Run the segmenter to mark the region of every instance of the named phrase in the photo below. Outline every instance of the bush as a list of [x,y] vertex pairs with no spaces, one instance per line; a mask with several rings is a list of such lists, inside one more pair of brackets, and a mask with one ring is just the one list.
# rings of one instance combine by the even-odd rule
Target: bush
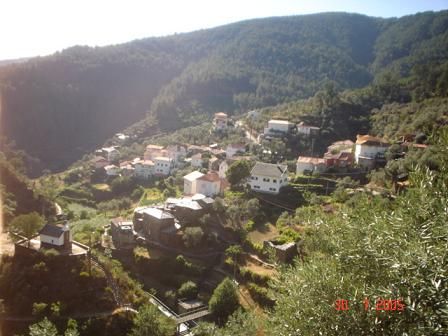
[[243,279],[247,281],[253,282],[259,285],[265,286],[268,282],[270,279],[270,277],[266,275],[263,275],[256,273],[245,267],[241,267],[243,268],[240,268],[240,274]]
[[115,195],[119,195],[125,193],[129,193],[133,190],[135,186],[135,182],[132,178],[128,176],[123,176],[125,177],[118,177],[114,178],[110,184],[111,190]]
[[209,302],[209,310],[213,315],[215,319],[220,325],[224,325],[230,315],[238,309],[239,305],[238,295],[237,294],[235,284],[228,278],[226,278],[216,287],[211,298]]
[[81,220],[88,219],[89,217],[89,215],[87,211],[86,210],[82,210],[80,213],[80,218]]
[[269,307],[273,307],[274,301],[268,296],[268,292],[266,288],[257,285],[257,284],[253,283],[249,283],[247,287],[249,292],[251,296],[255,301],[261,305]]
[[245,229],[249,232],[254,230],[255,222],[252,220],[248,220],[245,225]]
[[178,290],[178,296],[181,298],[190,299],[195,299],[198,293],[198,289],[197,285],[193,282],[192,281],[188,281],[184,283],[183,283],[181,287]]
[[185,246],[189,248],[197,246],[201,241],[203,237],[204,233],[202,229],[199,227],[187,227],[185,230],[183,237],[182,236]]
[[135,189],[134,190],[131,195],[131,199],[136,200],[140,199],[142,196],[144,192],[144,188],[140,186],[139,186]]

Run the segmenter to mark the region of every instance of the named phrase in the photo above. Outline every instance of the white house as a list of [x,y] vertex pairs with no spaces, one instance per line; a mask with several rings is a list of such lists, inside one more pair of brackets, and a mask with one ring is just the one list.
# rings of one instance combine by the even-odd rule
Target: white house
[[134,163],[134,175],[139,178],[145,179],[149,178],[155,174],[155,165],[153,161],[149,160],[140,160]]
[[144,155],[144,160],[152,160],[152,161],[157,157],[163,157],[167,155],[165,148],[162,146],[150,144],[151,145],[147,145],[146,148]]
[[176,163],[185,158],[187,154],[187,150],[185,146],[179,145],[175,144],[177,145],[171,145],[167,146],[166,151],[166,156],[170,158]]
[[230,158],[237,154],[238,153],[242,154],[246,152],[246,145],[242,143],[238,143],[236,144],[229,144],[226,149],[226,158]]
[[305,170],[306,171],[314,172],[318,172],[320,173],[325,171],[326,167],[325,161],[323,158],[309,157],[299,156],[296,163],[296,174],[303,174]]
[[39,235],[40,235],[41,247],[54,248],[58,249],[67,248],[71,248],[72,238],[70,230],[67,221],[63,224],[54,225],[52,224],[47,224],[40,230]]
[[288,174],[286,165],[264,163],[260,162],[257,162],[251,171],[249,183],[251,189],[255,191],[276,194],[280,193],[280,188],[284,186],[288,185]]
[[166,176],[170,174],[173,167],[173,161],[171,158],[167,157],[157,157],[154,159],[155,169],[155,175],[164,176]]
[[228,116],[226,113],[220,112],[219,113],[215,113],[213,121],[213,126],[214,130],[218,131],[227,129],[228,123]]
[[319,127],[318,127],[307,125],[303,122],[300,122],[297,126],[297,130],[298,134],[301,134],[307,136],[317,135],[320,129]]
[[120,154],[120,152],[114,147],[104,147],[97,151],[97,153],[101,153],[100,155],[104,156],[109,162],[117,160]]
[[268,126],[264,130],[264,134],[271,134],[282,133],[287,134],[294,128],[295,124],[288,121],[282,120],[271,120],[269,121],[268,122]]
[[130,138],[130,136],[122,133],[116,133],[115,136],[119,141],[124,142]]
[[118,166],[114,165],[108,165],[104,167],[104,171],[105,170],[107,176],[116,176],[120,175],[120,168]]
[[384,159],[384,154],[389,147],[389,143],[382,139],[368,135],[357,135],[357,139],[355,145],[355,162],[360,166],[367,168],[373,168],[374,165],[377,159]]
[[132,163],[133,162],[127,161],[122,161],[124,162],[120,162],[120,169],[123,176],[130,176],[135,175],[135,169]]
[[184,195],[192,195],[197,193],[196,191],[197,185],[196,183],[198,178],[199,178],[205,175],[204,174],[198,171],[194,171],[194,172],[188,174],[183,177],[184,183]]
[[214,196],[220,193],[221,189],[221,180],[217,172],[208,172],[208,173],[200,177],[196,180],[196,192],[194,193],[198,193],[209,197]]

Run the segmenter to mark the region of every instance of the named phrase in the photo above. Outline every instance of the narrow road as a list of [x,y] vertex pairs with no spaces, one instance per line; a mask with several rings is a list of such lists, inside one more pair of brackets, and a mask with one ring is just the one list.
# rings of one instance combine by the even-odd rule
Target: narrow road
[[252,142],[256,144],[258,144],[258,142],[257,137],[251,134],[250,133],[247,129],[247,127],[242,120],[238,120],[240,121],[237,121],[237,125],[243,129],[245,133],[246,138],[250,140]]

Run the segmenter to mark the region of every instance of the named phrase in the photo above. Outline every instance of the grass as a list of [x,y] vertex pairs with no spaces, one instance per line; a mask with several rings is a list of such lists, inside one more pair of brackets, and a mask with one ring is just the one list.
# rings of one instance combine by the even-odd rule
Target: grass
[[111,190],[109,185],[104,183],[97,183],[99,184],[94,184],[93,183],[92,188],[103,191],[109,191]]
[[157,188],[147,188],[144,193],[140,201],[140,206],[142,206],[156,204],[160,203],[164,201],[164,198],[162,192]]
[[84,211],[86,211],[89,217],[93,217],[97,215],[97,213],[96,209],[89,207],[76,203],[69,203],[67,206],[68,210],[72,211],[76,217],[79,217],[81,212]]
[[250,261],[246,261],[246,262],[243,267],[253,272],[254,273],[261,275],[273,276],[277,274],[276,270],[275,269],[271,269],[258,265],[257,264]]
[[262,226],[258,226],[252,231],[248,234],[248,238],[254,243],[261,243],[266,240],[270,240],[278,236],[279,234],[278,230],[277,229],[274,225],[270,223],[267,223]]
[[87,244],[89,243],[89,238],[92,233],[102,229],[105,225],[109,223],[109,219],[102,215],[98,215],[92,218],[82,220],[72,221],[70,225],[71,229],[74,239],[82,243]]

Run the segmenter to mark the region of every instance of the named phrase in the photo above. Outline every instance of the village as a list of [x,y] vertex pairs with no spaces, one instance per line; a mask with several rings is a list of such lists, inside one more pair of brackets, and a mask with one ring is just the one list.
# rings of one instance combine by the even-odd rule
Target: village
[[[209,132],[218,139],[230,132],[240,134],[239,141],[223,145],[218,142],[210,144],[184,144],[174,143],[164,146],[152,143],[146,145],[141,157],[123,158],[121,151],[131,136],[120,133],[115,136],[116,144],[98,149],[88,163],[91,181],[96,185],[110,185],[116,178],[129,178],[139,184],[163,186],[164,191],[156,201],[147,203],[144,194],[134,207],[123,216],[111,217],[101,229],[101,235],[97,243],[92,243],[91,237],[80,242],[74,240],[72,230],[78,229],[69,223],[68,216],[59,209],[55,221],[47,224],[31,239],[21,238],[16,244],[16,254],[26,257],[27,253],[54,250],[62,256],[92,259],[91,249],[95,248],[122,262],[147,288],[155,288],[158,295],[153,297],[153,302],[168,316],[177,318],[179,330],[187,330],[208,313],[207,302],[213,289],[227,276],[240,286],[240,295],[249,307],[273,304],[265,288],[268,278],[275,276],[279,264],[290,263],[297,257],[301,257],[301,239],[302,227],[281,224],[303,204],[302,196],[312,190],[328,196],[342,177],[365,182],[368,173],[387,164],[386,153],[391,145],[399,145],[399,155],[404,156],[409,147],[424,149],[427,145],[414,143],[414,136],[406,136],[397,144],[369,135],[359,135],[354,139],[342,139],[329,144],[321,157],[298,154],[292,166],[283,156],[283,161],[277,161],[279,156],[265,145],[275,140],[289,144],[291,139],[300,138],[311,145],[307,153],[313,152],[314,141],[320,136],[320,127],[278,119],[270,119],[260,134],[247,127],[244,118],[235,122],[226,113],[215,113]],[[179,281],[163,263],[173,264],[185,269]],[[176,190],[166,191],[179,172],[184,172]],[[396,179],[396,191],[406,187],[406,175]],[[117,300],[117,306],[132,307],[131,303]],[[321,207],[326,211],[332,211],[332,205],[324,202]],[[248,113],[248,118],[257,117],[253,111]],[[182,288],[189,286],[191,290],[183,293]],[[262,216],[272,223],[263,224]],[[366,192],[368,188],[358,188],[360,192]],[[98,266],[99,259],[95,256],[95,262]],[[120,297],[118,289],[114,297]],[[323,185],[316,184],[321,178]]]

